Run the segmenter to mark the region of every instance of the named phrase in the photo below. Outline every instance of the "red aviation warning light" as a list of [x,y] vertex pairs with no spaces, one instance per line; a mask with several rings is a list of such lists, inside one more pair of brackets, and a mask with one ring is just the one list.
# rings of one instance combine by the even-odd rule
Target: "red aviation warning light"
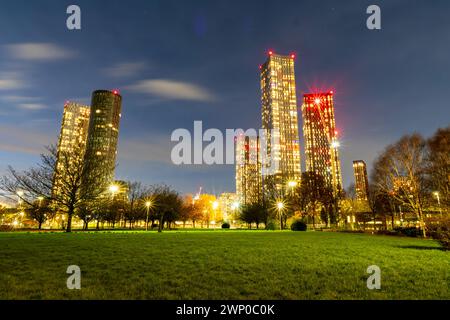
[[290,55],[291,59],[295,59],[296,57],[297,56],[293,53]]
[[332,90],[328,92],[331,94],[334,94],[334,91]]
[[111,92],[115,95],[118,95],[119,93],[119,91],[115,89],[116,90],[114,90]]
[[269,56],[272,56],[273,55],[273,51],[271,50],[268,52]]

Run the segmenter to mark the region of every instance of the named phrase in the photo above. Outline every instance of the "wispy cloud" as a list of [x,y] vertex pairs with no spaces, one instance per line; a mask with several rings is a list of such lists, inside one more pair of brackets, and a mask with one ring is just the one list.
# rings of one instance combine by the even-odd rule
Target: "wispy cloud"
[[46,109],[47,107],[46,105],[38,103],[20,103],[22,104],[18,104],[18,107],[25,110],[39,110]]
[[0,96],[1,100],[8,102],[8,103],[16,105],[18,109],[33,111],[45,109],[47,108],[47,105],[41,103],[41,99],[38,97],[34,97],[15,95],[9,95],[5,96]]
[[25,153],[32,154],[41,154],[44,150],[44,146],[48,145],[55,142],[55,137],[34,128],[23,128],[15,126],[6,125],[2,124],[0,127],[0,135],[2,138],[0,142],[0,151]]
[[145,139],[123,139],[119,141],[119,149],[118,154],[119,160],[129,161],[127,160],[135,161],[150,162],[167,163],[171,163],[171,152],[170,137],[159,135],[152,135],[151,138]]
[[105,74],[112,77],[120,78],[127,77],[131,77],[136,75],[141,71],[147,67],[145,62],[126,62],[124,63],[120,63],[108,68],[104,69]]
[[8,45],[6,47],[12,57],[17,59],[24,60],[36,60],[40,61],[51,60],[57,60],[70,58],[74,56],[74,52],[71,51],[51,43],[21,43]]
[[215,96],[206,89],[196,85],[189,83],[170,80],[162,79],[154,79],[150,80],[143,80],[127,88],[131,90],[137,92],[156,96],[167,99],[178,100],[186,100],[206,102],[210,102],[215,100]]
[[16,72],[6,72],[0,74],[0,90],[12,90],[21,88],[25,86],[25,85],[24,81],[20,78],[18,73]]

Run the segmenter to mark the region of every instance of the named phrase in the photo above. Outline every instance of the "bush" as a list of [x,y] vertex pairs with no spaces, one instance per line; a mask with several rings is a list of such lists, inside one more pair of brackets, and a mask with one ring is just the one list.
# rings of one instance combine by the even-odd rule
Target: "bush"
[[291,224],[291,230],[294,231],[306,231],[307,229],[307,225],[303,221],[297,220]]
[[420,229],[415,227],[395,227],[394,230],[396,233],[402,235],[410,237],[421,237],[422,235],[422,233]]
[[439,242],[443,246],[444,250],[450,250],[450,217],[445,217],[441,218],[427,219],[426,223],[428,235]]
[[224,229],[230,229],[230,224],[226,222],[222,224],[221,228]]
[[0,225],[0,232],[10,232],[14,230],[14,227],[9,225]]
[[265,227],[266,230],[276,230],[277,226],[276,228],[276,225],[274,221],[271,221],[267,222],[267,223]]

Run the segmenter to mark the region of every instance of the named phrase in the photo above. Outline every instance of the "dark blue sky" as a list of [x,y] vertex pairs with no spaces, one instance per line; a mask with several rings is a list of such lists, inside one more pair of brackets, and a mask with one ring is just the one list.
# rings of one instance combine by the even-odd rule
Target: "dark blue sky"
[[[353,181],[351,160],[364,159],[369,165],[383,147],[406,133],[417,131],[427,136],[440,127],[449,125],[450,109],[448,94],[450,87],[450,4],[449,0],[417,1],[211,1],[5,1],[0,1],[0,174],[9,163],[22,169],[36,163],[43,146],[57,141],[64,101],[71,100],[89,103],[92,90],[119,88],[123,96],[123,108],[119,144],[117,178],[139,180],[149,184],[165,182],[184,192],[194,192],[201,184],[207,192],[234,191],[234,166],[228,165],[175,167],[170,161],[170,135],[175,128],[192,129],[194,120],[202,120],[204,128],[259,128],[261,124],[258,65],[264,62],[268,48],[282,54],[297,52],[296,71],[299,105],[302,94],[314,88],[335,90],[336,122],[342,138],[341,159],[345,186]],[[68,31],[65,25],[66,7],[77,3],[82,9],[82,31]],[[366,7],[377,3],[382,9],[382,30],[372,32],[366,28]]]

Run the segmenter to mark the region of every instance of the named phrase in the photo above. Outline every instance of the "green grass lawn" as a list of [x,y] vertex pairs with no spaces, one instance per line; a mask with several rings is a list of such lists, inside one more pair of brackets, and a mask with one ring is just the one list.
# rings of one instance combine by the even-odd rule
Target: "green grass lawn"
[[[228,231],[199,232],[192,231],[173,231],[161,233],[151,232],[72,233],[0,233],[0,299],[450,299],[450,253],[440,250],[438,244],[431,240],[324,232]],[[66,270],[69,265],[79,265],[82,271],[82,290],[67,290],[66,285]],[[368,290],[366,286],[367,275],[366,270],[369,265],[378,265],[381,269],[381,290]]]

